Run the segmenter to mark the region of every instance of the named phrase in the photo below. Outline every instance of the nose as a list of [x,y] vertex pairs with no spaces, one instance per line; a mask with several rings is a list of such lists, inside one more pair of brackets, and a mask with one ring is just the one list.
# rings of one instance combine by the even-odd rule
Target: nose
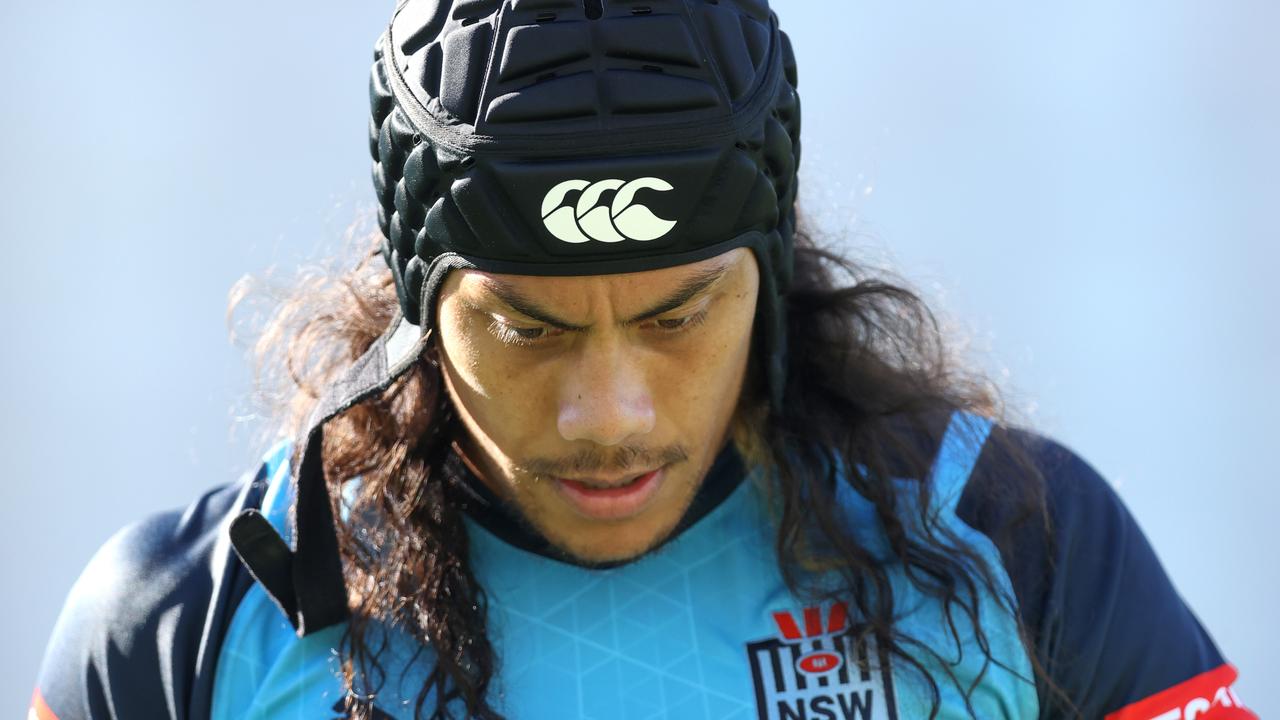
[[603,446],[618,445],[631,438],[649,433],[655,427],[655,413],[650,391],[639,359],[625,342],[600,340],[583,349],[577,360],[569,369],[562,386],[558,418],[558,431],[565,440],[587,440]]

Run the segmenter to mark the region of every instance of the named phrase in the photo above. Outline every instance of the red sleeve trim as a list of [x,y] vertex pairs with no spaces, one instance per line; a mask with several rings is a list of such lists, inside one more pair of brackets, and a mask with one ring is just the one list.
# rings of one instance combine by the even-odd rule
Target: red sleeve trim
[[1223,665],[1107,715],[1104,720],[1258,720],[1257,715],[1247,709],[1231,687],[1237,678],[1237,670],[1230,664]]
[[27,720],[58,720],[57,717],[47,705],[38,688],[36,688],[33,693],[27,715]]

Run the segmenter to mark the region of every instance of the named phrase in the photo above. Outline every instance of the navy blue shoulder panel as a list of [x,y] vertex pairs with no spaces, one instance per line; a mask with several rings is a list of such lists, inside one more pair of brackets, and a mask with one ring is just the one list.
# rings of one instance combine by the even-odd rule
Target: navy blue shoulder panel
[[121,530],[99,549],[71,590],[54,629],[38,677],[36,690],[57,720],[137,718],[208,719],[218,649],[233,611],[253,581],[229,550],[225,522],[243,507],[258,507],[266,485],[265,467],[256,474],[210,490],[185,509],[154,515]]
[[[1000,442],[988,442],[958,508],[960,518],[992,539],[1000,551],[1019,603],[1021,618],[1040,664],[1085,718],[1098,718],[1224,665],[1218,649],[1178,594],[1137,523],[1109,484],[1078,455],[1049,439],[1023,431],[1000,429],[993,436],[1023,450],[1044,476],[1044,498],[1051,530],[1045,531],[1044,516],[1033,507],[1016,501],[1023,478]],[[1041,681],[1042,717],[1072,715]]]

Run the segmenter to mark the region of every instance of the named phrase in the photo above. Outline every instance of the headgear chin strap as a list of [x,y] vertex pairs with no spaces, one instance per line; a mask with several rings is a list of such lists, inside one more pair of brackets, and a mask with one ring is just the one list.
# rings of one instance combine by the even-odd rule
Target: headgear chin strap
[[761,272],[755,326],[771,403],[781,404],[785,372],[784,294],[791,279],[800,122],[794,55],[766,0],[648,0],[643,5],[573,0],[402,0],[375,50],[371,82],[370,145],[385,259],[392,271],[401,311],[390,328],[323,397],[309,422],[297,474],[296,540],[292,550],[256,512],[248,511],[232,525],[233,542],[240,557],[303,635],[341,621],[347,614],[344,582],[320,452],[323,426],[330,418],[386,388],[415,361],[426,345],[439,289],[449,271],[461,268],[516,274],[566,276],[634,272],[692,263],[742,246],[753,250]]
[[317,404],[308,419],[301,459],[295,471],[295,509],[294,548],[290,548],[261,513],[253,509],[244,511],[229,526],[232,545],[244,565],[291,622],[300,637],[342,621],[348,616],[347,597],[321,453],[324,425],[334,417],[357,404],[384,391],[415,364],[429,342],[430,333],[421,333],[397,313],[388,332],[382,336],[335,382]]

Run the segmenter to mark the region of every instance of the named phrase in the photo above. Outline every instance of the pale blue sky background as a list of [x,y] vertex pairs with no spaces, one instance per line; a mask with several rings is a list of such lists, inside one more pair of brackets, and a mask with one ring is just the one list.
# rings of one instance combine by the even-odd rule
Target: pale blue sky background
[[[1183,594],[1242,673],[1239,693],[1265,716],[1279,713],[1275,546],[1280,329],[1275,271],[1280,258],[1280,5],[1269,0],[1025,3],[830,2],[779,0],[774,5],[797,46],[805,117],[802,197],[831,230],[848,234],[852,253],[903,273],[972,339],[971,357],[1004,380],[1015,410],[1086,457],[1121,490]],[[0,271],[0,336],[5,339],[0,447],[7,462],[6,501],[0,511],[0,545],[7,591],[0,596],[6,650],[0,654],[0,716],[21,717],[48,633],[67,590],[92,551],[118,527],[153,511],[185,504],[203,488],[232,479],[255,461],[259,423],[234,420],[249,410],[247,364],[227,341],[223,316],[227,289],[240,275],[278,265],[283,273],[334,250],[344,227],[371,199],[365,141],[366,81],[373,39],[390,13],[390,3],[69,1],[7,0],[0,9],[0,237],[7,259]]]

